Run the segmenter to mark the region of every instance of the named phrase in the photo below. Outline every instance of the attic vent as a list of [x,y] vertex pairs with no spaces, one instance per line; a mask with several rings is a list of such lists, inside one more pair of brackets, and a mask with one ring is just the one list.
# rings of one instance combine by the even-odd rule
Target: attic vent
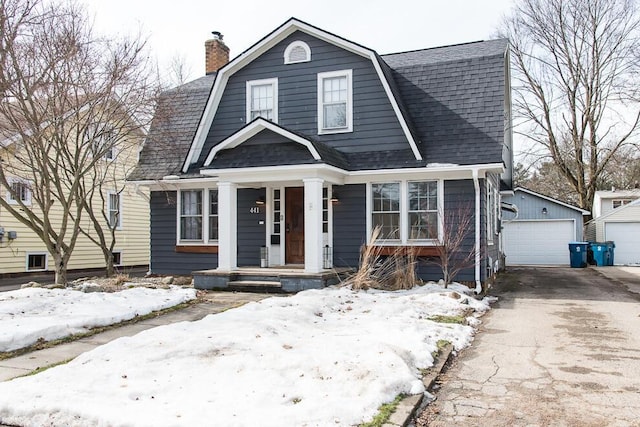
[[290,43],[285,50],[284,57],[284,64],[291,64],[305,62],[309,62],[311,59],[311,51],[309,47],[305,42],[301,41],[295,41]]

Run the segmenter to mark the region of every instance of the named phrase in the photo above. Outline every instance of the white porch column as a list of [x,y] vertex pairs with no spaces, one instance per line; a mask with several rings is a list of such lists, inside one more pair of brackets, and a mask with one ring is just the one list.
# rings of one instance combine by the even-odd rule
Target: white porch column
[[237,269],[237,184],[229,182],[218,182],[218,215],[219,227],[218,250],[218,270],[225,271],[229,271]]
[[305,232],[305,272],[310,273],[317,273],[322,271],[323,267],[323,259],[322,246],[323,242],[322,221],[322,200],[323,184],[324,180],[319,178],[308,178],[303,180],[304,184],[304,201],[305,205],[304,210]]

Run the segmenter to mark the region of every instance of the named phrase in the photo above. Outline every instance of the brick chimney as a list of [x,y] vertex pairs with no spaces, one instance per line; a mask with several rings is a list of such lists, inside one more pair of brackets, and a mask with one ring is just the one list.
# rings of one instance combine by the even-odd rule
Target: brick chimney
[[212,32],[213,37],[205,42],[205,62],[206,74],[210,74],[218,70],[229,62],[229,49],[223,41],[223,35],[217,31]]

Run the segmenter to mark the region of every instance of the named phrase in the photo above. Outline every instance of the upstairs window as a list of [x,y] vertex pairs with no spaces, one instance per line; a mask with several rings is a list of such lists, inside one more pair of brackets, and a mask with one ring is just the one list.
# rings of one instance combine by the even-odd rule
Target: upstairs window
[[278,81],[275,77],[274,79],[269,79],[250,81],[247,82],[247,90],[246,99],[247,111],[246,110],[247,123],[259,117],[278,123],[277,104],[278,106]]
[[18,179],[13,178],[9,178],[10,190],[8,190],[6,196],[6,200],[11,204],[19,204],[20,201],[25,205],[31,205],[31,185],[26,181]]
[[289,44],[285,50],[284,57],[284,64],[292,64],[305,62],[309,62],[311,59],[311,51],[307,43],[300,41],[295,41]]
[[612,200],[612,204],[614,209],[625,205],[630,203],[632,201],[630,200],[626,200],[622,199],[620,200]]
[[118,135],[116,129],[112,126],[108,124],[95,123],[88,125],[85,131],[85,140],[90,143],[92,152],[94,156],[101,156],[106,160],[114,160],[115,158],[116,144],[118,140]]
[[318,120],[319,134],[348,132],[352,131],[352,70],[341,71],[322,73],[318,74]]

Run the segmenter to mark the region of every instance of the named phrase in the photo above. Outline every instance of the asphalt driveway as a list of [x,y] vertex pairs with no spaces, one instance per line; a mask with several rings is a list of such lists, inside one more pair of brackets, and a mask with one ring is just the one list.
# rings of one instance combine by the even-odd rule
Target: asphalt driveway
[[640,278],[613,270],[554,268],[513,268],[502,276],[492,293],[500,298],[488,315],[483,318],[484,323],[472,347],[463,352],[441,378],[442,387],[437,393],[437,400],[428,407],[416,422],[421,426],[640,426],[640,294],[634,292]]

